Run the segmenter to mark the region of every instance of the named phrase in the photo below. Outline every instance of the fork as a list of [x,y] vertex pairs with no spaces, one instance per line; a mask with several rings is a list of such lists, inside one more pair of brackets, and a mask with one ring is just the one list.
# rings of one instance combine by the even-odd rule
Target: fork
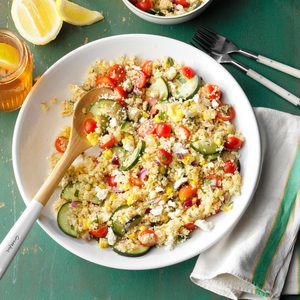
[[196,34],[196,36],[200,39],[208,46],[209,50],[219,53],[227,54],[234,53],[238,53],[255,60],[258,62],[266,65],[273,68],[300,79],[300,70],[266,57],[240,48],[235,44],[227,38],[208,29],[200,25],[200,28]]
[[[297,106],[300,106],[300,98],[299,98],[283,88],[253,70],[231,58],[227,52],[223,53],[219,53],[212,49],[215,43],[213,42],[210,43],[208,40],[199,35],[199,30],[193,38],[191,44],[197,48],[203,50],[218,62],[222,64],[227,63],[234,65],[245,73],[251,78],[255,80],[271,90],[275,93],[279,95],[291,103]],[[248,57],[248,53],[252,56],[253,54],[250,53],[243,50],[240,50],[246,52]]]

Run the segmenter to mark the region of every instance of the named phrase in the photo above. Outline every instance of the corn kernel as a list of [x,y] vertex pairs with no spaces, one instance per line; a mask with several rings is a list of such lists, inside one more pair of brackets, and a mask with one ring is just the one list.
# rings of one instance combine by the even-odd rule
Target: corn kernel
[[98,186],[100,189],[105,189],[106,187],[105,183],[99,183]]
[[231,202],[227,204],[223,207],[223,210],[224,212],[228,212],[232,210],[233,206],[233,203]]
[[189,181],[190,185],[193,185],[191,186],[195,187],[197,186],[197,182],[195,180],[191,180]]
[[197,197],[193,197],[195,198],[192,198],[192,203],[195,204],[196,204],[197,200],[198,200]]
[[111,207],[111,204],[107,202],[106,203],[105,201],[104,206],[108,208]]
[[167,170],[165,166],[161,166],[159,167],[159,171],[162,175],[166,174],[166,170]]
[[204,160],[200,162],[200,165],[203,166],[207,163],[206,160]]
[[92,132],[90,133],[86,136],[88,141],[90,142],[92,146],[94,146],[98,145],[99,141],[99,138],[97,133],[96,132]]
[[81,230],[88,230],[89,228],[89,223],[88,219],[83,218],[79,218],[78,221],[79,226],[83,229]]
[[120,186],[121,190],[126,191],[130,189],[130,184],[128,183],[124,184],[121,184]]
[[150,116],[148,113],[144,112],[143,113],[143,117],[145,118],[149,118]]
[[131,135],[127,135],[126,137],[131,140],[134,141],[134,137]]
[[223,143],[222,142],[220,138],[216,138],[215,143],[218,147],[219,146]]
[[135,194],[133,191],[129,196],[127,200],[127,205],[132,205],[135,199]]
[[89,184],[85,185],[85,189],[86,191],[90,191],[91,190],[91,186],[92,185]]
[[193,160],[193,157],[192,156],[188,154],[187,156],[186,154],[182,160],[182,162],[186,165],[190,164]]
[[113,201],[117,199],[117,198],[116,194],[111,194],[110,198],[108,199],[111,201]]
[[108,248],[109,247],[108,242],[106,238],[100,238],[99,241],[99,247],[102,248]]
[[145,160],[149,160],[150,156],[150,155],[146,153],[141,157]]
[[169,187],[166,188],[166,195],[169,196],[173,193],[173,188],[169,186]]
[[103,152],[103,157],[108,160],[112,158],[113,156],[113,151],[110,149],[108,149]]
[[145,226],[142,226],[138,229],[141,231],[143,231],[147,229]]
[[134,239],[135,237],[135,233],[131,233],[133,234],[128,234],[128,238],[130,239]]
[[71,128],[67,126],[67,127],[64,128],[64,133],[65,137],[69,138],[70,136],[70,134]]
[[161,122],[160,116],[158,115],[156,115],[153,120],[154,123],[157,124]]

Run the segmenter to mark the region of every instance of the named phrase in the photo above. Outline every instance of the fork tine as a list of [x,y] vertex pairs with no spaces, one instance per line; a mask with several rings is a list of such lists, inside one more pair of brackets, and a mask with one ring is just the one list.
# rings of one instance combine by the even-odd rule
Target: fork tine
[[201,35],[206,37],[206,39],[208,39],[213,42],[217,41],[218,38],[217,37],[213,35],[208,32],[205,31],[201,29],[199,29],[196,33],[196,34]]
[[216,42],[216,40],[213,40],[207,37],[205,34],[201,33],[200,34],[199,32],[195,34],[195,37],[199,39],[199,40],[204,42],[211,48],[213,48],[215,46]]
[[208,41],[204,38],[200,36],[195,35],[197,36],[194,37],[195,41],[196,39],[200,45],[203,45],[209,50],[213,47],[215,43],[214,42],[212,43],[209,41]]
[[198,32],[200,31],[204,32],[211,37],[211,38],[216,39],[220,37],[223,37],[221,36],[215,32],[212,31],[205,27],[201,25],[199,25],[200,29],[199,28]]
[[206,47],[208,46],[202,44],[197,40],[194,38],[192,38],[192,40],[191,44],[195,47],[199,49],[199,48],[203,50],[204,52],[209,53],[210,51],[209,47]]

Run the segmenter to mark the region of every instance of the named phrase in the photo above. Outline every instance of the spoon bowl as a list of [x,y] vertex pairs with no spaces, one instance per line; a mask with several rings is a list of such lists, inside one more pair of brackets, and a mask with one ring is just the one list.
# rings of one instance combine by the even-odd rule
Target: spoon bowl
[[10,263],[35,222],[39,216],[42,209],[46,204],[67,170],[76,158],[83,152],[92,147],[86,138],[86,134],[83,127],[83,122],[90,114],[89,110],[92,104],[104,97],[111,97],[113,93],[112,89],[102,88],[95,88],[86,93],[76,104],[74,108],[73,118],[69,142],[66,150],[57,164],[49,176],[45,181],[20,217],[8,233],[0,245],[0,280]]

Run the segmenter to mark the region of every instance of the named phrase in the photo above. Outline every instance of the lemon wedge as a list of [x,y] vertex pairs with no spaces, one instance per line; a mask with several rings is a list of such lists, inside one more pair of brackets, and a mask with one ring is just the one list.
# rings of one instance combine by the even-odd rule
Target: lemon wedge
[[14,23],[18,31],[23,38],[34,44],[38,45],[42,45],[46,44],[55,39],[59,32],[62,26],[62,21],[56,9],[55,0],[14,0],[12,4],[11,12]]
[[8,44],[4,43],[0,43],[0,68],[2,68],[8,70],[12,70],[17,68],[19,64],[20,60],[19,54],[17,49],[14,47]]
[[57,0],[56,3],[57,10],[62,20],[73,25],[81,26],[88,25],[92,24],[103,19],[103,15],[99,12],[90,10],[67,0]]

